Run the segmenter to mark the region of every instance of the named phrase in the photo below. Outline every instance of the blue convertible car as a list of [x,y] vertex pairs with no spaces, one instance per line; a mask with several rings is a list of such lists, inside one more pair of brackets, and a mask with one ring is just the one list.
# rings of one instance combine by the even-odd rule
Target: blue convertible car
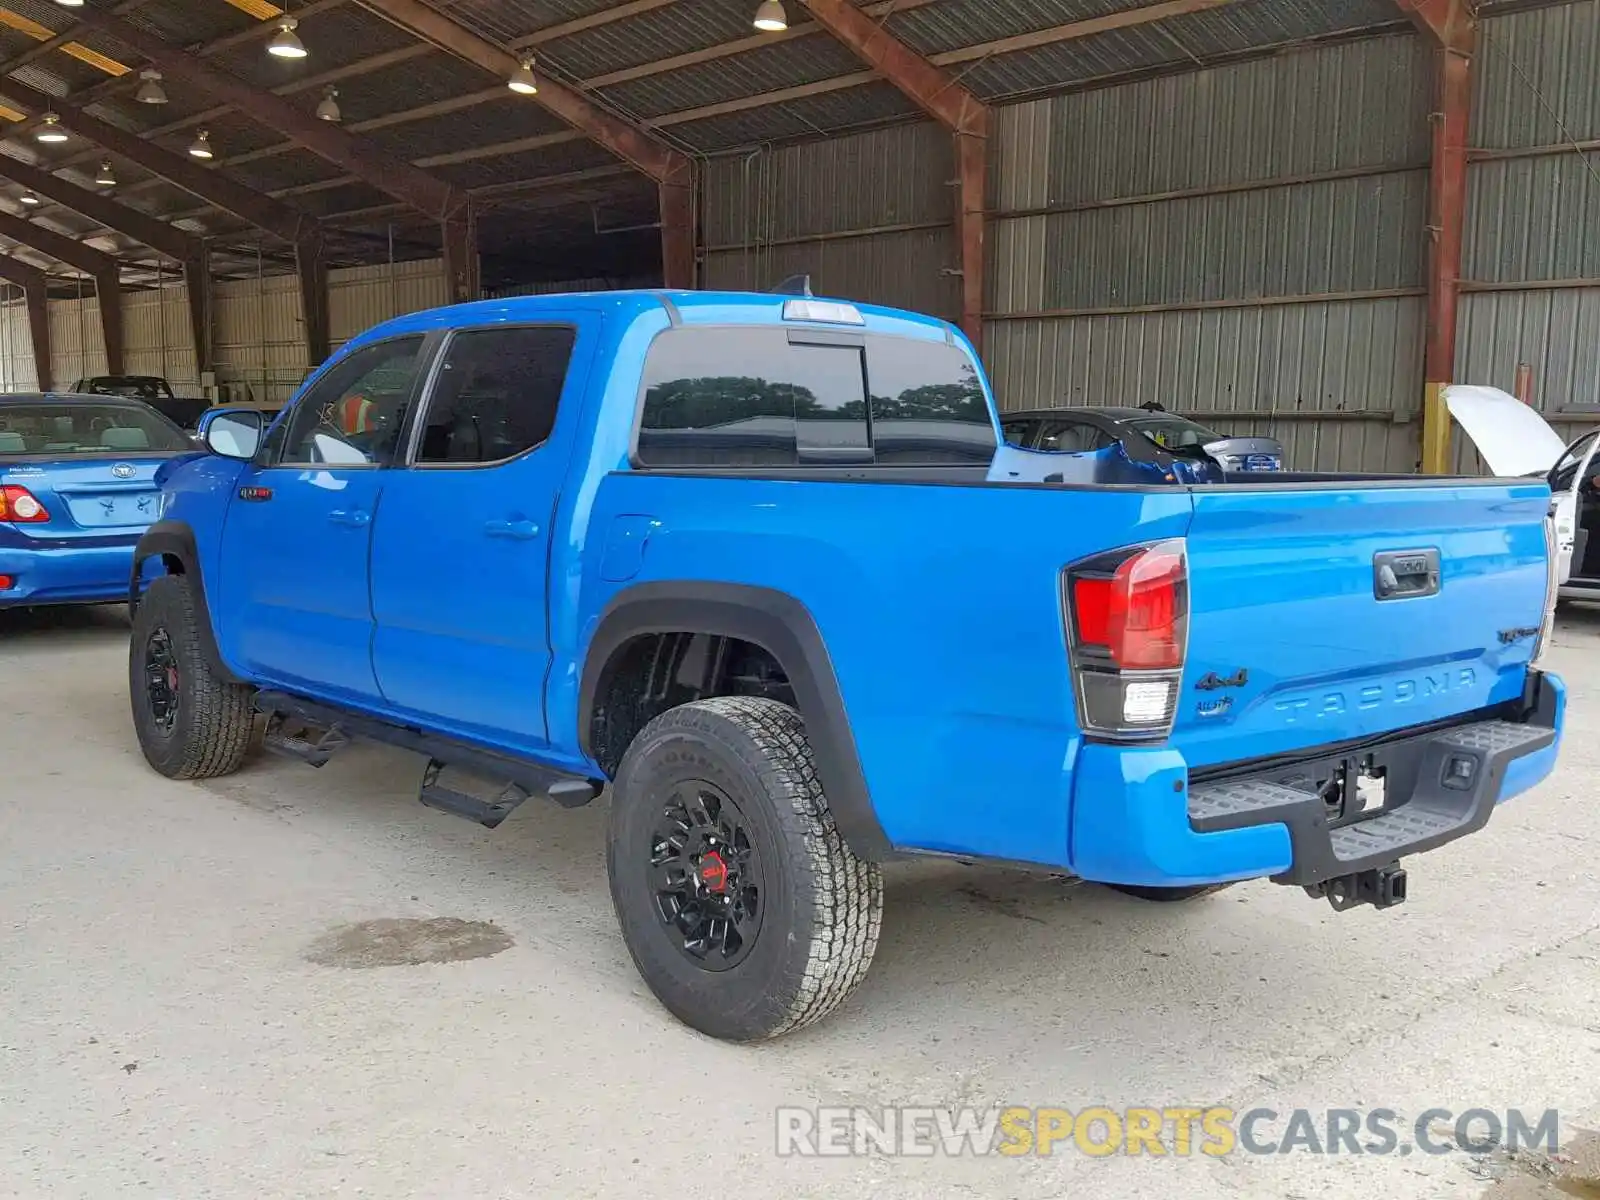
[[134,545],[159,513],[160,493],[153,480],[157,467],[177,454],[196,451],[194,443],[179,427],[142,401],[114,397],[36,394],[0,395],[0,608],[37,605],[126,601]]

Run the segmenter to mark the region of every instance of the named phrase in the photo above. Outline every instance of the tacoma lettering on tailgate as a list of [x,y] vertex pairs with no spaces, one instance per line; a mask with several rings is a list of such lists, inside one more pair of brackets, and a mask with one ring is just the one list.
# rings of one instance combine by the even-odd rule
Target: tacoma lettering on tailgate
[[1416,677],[1369,685],[1350,690],[1336,690],[1319,693],[1300,693],[1274,701],[1274,709],[1283,714],[1287,724],[1357,711],[1372,710],[1388,704],[1403,704],[1455,690],[1471,688],[1475,684],[1476,674],[1472,667],[1445,670]]

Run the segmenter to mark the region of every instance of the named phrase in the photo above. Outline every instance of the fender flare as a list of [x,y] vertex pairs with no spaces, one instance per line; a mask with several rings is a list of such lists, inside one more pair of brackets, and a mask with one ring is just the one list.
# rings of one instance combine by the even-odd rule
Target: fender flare
[[199,609],[198,633],[202,651],[211,669],[220,679],[236,683],[245,682],[232,672],[222,660],[211,618],[196,540],[192,529],[186,522],[166,520],[153,523],[141,537],[135,548],[129,584],[129,621],[136,615],[140,597],[141,568],[144,562],[155,557],[177,559],[182,567],[181,573],[191,581]]
[[578,708],[578,742],[585,755],[593,756],[590,732],[597,696],[616,651],[635,637],[657,633],[692,632],[731,637],[758,645],[776,659],[787,675],[813,747],[817,768],[835,823],[855,856],[877,863],[898,857],[876,816],[832,662],[816,622],[802,603],[786,593],[762,587],[691,581],[662,581],[637,584],[616,594],[603,609],[583,661]]

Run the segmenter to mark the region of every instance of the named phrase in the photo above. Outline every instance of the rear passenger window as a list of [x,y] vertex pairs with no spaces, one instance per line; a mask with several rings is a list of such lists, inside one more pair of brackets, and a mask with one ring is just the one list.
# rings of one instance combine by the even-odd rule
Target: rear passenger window
[[870,335],[853,345],[849,339],[782,328],[707,328],[672,329],[656,339],[646,361],[637,457],[644,466],[772,467],[864,465],[988,464],[997,441],[975,367],[962,351],[941,343]]
[[876,463],[896,466],[987,465],[995,454],[997,442],[987,403],[974,363],[964,351],[951,344],[881,336],[868,338],[867,357]]
[[644,382],[645,394],[638,446],[640,460],[652,466],[788,466],[871,461],[862,352],[858,345],[791,344],[785,329],[704,329],[675,330],[659,337],[649,353]]
[[450,340],[427,402],[416,461],[420,464],[489,464],[507,460],[543,444],[552,432],[577,333],[566,325],[469,330],[458,333]]

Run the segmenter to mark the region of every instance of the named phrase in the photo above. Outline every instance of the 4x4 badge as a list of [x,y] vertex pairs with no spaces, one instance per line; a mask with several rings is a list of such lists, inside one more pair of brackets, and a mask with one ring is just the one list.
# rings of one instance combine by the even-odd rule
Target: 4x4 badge
[[1244,687],[1248,681],[1248,672],[1246,668],[1240,667],[1232,676],[1220,677],[1213,671],[1201,678],[1195,685],[1197,690],[1212,691],[1228,688]]

